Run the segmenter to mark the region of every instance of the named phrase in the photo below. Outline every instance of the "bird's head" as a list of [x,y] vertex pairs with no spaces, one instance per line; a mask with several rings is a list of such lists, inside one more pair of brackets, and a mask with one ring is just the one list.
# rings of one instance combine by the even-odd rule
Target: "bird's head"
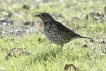
[[43,22],[50,22],[54,20],[52,16],[48,13],[41,13],[37,15],[34,15],[34,17],[38,17],[42,19]]

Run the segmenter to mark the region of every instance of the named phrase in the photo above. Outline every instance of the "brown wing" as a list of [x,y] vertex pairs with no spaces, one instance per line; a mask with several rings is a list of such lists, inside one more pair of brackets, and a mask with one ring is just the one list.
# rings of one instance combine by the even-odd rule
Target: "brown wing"
[[64,25],[57,21],[55,21],[56,26],[57,24],[58,30],[61,30],[59,31],[64,32],[70,34],[70,36],[75,37],[85,38],[93,40],[92,39],[92,38],[81,36],[78,34],[74,32],[70,29],[64,26]]
[[64,26],[64,25],[57,21],[55,21],[55,23],[60,31],[63,32],[70,34],[70,36],[75,37],[79,37],[81,36],[77,34],[70,29]]

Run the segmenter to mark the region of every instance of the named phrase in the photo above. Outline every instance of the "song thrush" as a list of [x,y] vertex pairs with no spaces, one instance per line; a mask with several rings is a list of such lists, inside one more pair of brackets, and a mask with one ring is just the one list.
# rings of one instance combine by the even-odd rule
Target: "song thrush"
[[34,15],[34,17],[38,17],[41,18],[44,24],[44,32],[47,38],[52,42],[56,44],[62,45],[60,46],[63,47],[63,45],[69,42],[74,39],[79,38],[83,38],[92,39],[88,37],[81,36],[78,34],[74,32],[70,29],[65,26],[61,23],[57,21],[48,13],[44,13],[46,12],[42,13],[41,13],[37,15]]

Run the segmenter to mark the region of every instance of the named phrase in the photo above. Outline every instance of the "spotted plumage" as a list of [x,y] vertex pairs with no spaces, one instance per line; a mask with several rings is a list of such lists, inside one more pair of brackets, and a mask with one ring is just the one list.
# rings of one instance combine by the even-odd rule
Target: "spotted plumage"
[[67,43],[71,41],[72,39],[79,38],[83,38],[92,39],[88,37],[86,37],[80,36],[80,35],[74,32],[70,29],[66,27],[61,23],[57,21],[48,13],[41,13],[37,15],[34,16],[37,17],[41,18],[44,24],[44,31],[47,38],[52,42],[56,44],[58,44],[62,46]]

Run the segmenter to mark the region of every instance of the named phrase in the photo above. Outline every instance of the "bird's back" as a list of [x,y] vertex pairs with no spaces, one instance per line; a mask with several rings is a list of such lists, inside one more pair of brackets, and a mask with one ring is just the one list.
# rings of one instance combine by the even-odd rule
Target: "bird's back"
[[[57,44],[64,44],[69,42],[69,40],[70,42],[72,38],[70,37],[73,36],[75,34],[72,30],[72,33],[71,30],[66,27],[59,22],[55,21],[54,22],[53,21],[51,25],[50,22],[45,22],[46,25],[44,25],[44,31],[47,38],[51,41]],[[73,35],[70,35],[72,34],[73,32]],[[70,32],[71,34],[69,34]]]

